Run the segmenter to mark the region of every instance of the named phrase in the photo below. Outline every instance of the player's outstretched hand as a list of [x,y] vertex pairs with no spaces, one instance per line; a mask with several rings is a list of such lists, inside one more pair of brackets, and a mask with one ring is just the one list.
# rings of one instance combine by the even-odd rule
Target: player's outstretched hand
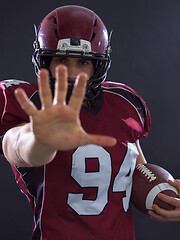
[[67,69],[64,65],[59,65],[56,70],[56,74],[55,95],[53,100],[52,97],[51,90],[49,84],[49,75],[48,71],[44,69],[40,71],[38,80],[39,88],[39,93],[42,107],[39,111],[34,105],[28,98],[26,94],[23,89],[17,89],[15,93],[17,99],[19,103],[26,113],[30,116],[30,120],[32,125],[32,130],[34,134],[35,138],[38,143],[48,145],[57,150],[70,150],[74,149],[79,146],[90,144],[94,144],[104,146],[112,146],[116,144],[116,140],[114,138],[107,136],[93,135],[86,133],[83,129],[79,118],[79,114],[84,97],[86,84],[87,80],[87,75],[83,73],[79,74],[76,79],[72,95],[70,99],[68,104],[66,104],[66,97],[68,88],[67,73]]
[[176,188],[178,190],[179,198],[174,198],[161,193],[158,196],[161,200],[174,206],[175,208],[175,210],[165,210],[161,208],[156,205],[153,205],[153,210],[155,211],[151,211],[151,210],[148,212],[152,219],[157,220],[155,221],[170,222],[175,222],[180,221],[180,180],[176,179],[178,180],[173,181],[169,181],[169,185],[170,184]]

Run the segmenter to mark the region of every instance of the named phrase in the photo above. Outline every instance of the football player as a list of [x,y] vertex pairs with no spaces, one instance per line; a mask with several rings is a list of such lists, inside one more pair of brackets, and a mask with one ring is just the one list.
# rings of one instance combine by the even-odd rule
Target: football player
[[[110,37],[105,26],[99,17],[91,10],[78,6],[65,6],[56,9],[48,14],[43,20],[36,32],[33,61],[38,79],[38,85],[27,82],[15,80],[8,80],[0,83],[0,94],[1,104],[0,108],[1,118],[0,132],[2,143],[1,151],[10,163],[14,172],[17,183],[28,198],[34,213],[34,222],[32,239],[36,240],[83,239],[114,240],[118,239],[129,240],[135,239],[134,224],[131,208],[129,204],[131,192],[133,172],[136,164],[146,162],[139,143],[139,139],[147,135],[150,127],[150,114],[143,99],[131,88],[123,84],[105,81],[111,62],[110,54],[111,52]],[[175,206],[176,210],[166,211],[155,206],[149,213],[154,219],[176,221],[180,220],[180,200],[160,195],[163,200]],[[180,184],[177,180],[171,184],[180,191]]]

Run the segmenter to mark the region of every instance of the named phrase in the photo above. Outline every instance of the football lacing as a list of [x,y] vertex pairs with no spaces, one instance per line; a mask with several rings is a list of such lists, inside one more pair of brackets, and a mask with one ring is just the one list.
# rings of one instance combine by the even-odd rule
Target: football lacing
[[150,182],[156,180],[156,176],[152,173],[153,172],[149,170],[146,166],[142,164],[138,164],[136,168],[138,170],[144,175],[145,175],[145,176]]

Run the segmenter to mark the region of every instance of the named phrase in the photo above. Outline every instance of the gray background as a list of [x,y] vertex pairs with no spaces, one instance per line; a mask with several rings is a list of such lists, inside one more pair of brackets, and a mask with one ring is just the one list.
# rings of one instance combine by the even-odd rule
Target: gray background
[[[101,0],[95,1],[91,0],[61,1],[53,0],[49,1],[43,0],[19,1],[12,1],[6,0],[0,7],[0,80],[13,78],[35,82],[36,80],[31,62],[32,44],[34,37],[33,23],[38,25],[44,16],[50,11],[59,6],[66,4],[75,4],[84,6],[93,9],[103,20],[109,31],[113,29],[112,45],[113,51],[112,55],[113,61],[108,79],[114,81],[123,82],[129,85],[138,91],[145,100],[151,112],[152,120],[152,126],[148,138],[142,140],[142,146],[148,162],[155,163],[169,170],[175,178],[180,178],[179,138],[180,128],[179,124],[180,120],[180,96],[179,92],[180,86],[180,0]],[[11,170],[8,163],[2,158],[0,164],[0,174],[1,178],[0,183],[0,239],[5,240],[9,240],[13,239],[22,240],[30,239],[31,228],[32,224],[32,213],[25,196],[22,195],[16,184]],[[166,240],[170,239],[179,240],[180,232],[180,223],[159,223],[152,220],[147,216],[135,210],[134,211],[137,240],[161,239]]]

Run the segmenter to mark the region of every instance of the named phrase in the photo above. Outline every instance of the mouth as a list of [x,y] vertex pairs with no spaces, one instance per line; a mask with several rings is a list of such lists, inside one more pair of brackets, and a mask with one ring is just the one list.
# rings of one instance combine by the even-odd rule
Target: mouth
[[75,81],[69,80],[68,81],[68,87],[71,86],[69,87],[74,87]]

